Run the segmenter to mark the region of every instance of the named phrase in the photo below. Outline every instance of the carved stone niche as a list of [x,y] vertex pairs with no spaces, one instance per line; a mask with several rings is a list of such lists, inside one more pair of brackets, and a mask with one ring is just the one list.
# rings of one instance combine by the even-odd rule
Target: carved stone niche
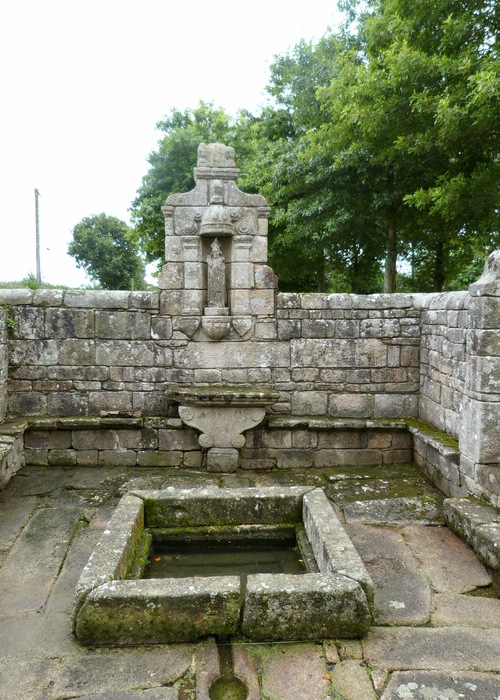
[[176,387],[166,391],[169,400],[179,403],[179,416],[185,424],[201,432],[198,439],[201,447],[207,450],[207,471],[233,472],[237,469],[239,461],[238,450],[245,445],[245,438],[242,433],[261,424],[266,414],[266,408],[279,399],[279,392],[265,389],[260,390],[247,387],[225,387],[200,386],[196,387]]
[[[198,316],[202,322],[193,340],[220,340],[227,337],[232,340],[240,340],[242,336],[241,319],[246,317],[249,331],[253,326],[252,316],[274,316],[274,290],[278,282],[272,272],[264,278],[261,271],[267,268],[267,227],[270,210],[263,196],[241,192],[235,183],[240,172],[236,166],[234,149],[221,144],[200,144],[198,151],[198,165],[194,170],[196,187],[188,193],[170,195],[162,209],[165,219],[165,265],[159,279],[159,288],[164,289],[162,307],[168,313],[181,316]],[[233,323],[233,316],[239,319],[237,324]]]

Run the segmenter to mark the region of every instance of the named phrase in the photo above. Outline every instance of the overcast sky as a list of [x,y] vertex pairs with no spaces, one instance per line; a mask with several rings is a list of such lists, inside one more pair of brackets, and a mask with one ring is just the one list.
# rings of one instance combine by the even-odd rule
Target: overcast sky
[[196,107],[199,101],[212,101],[234,115],[240,107],[256,113],[266,100],[265,89],[273,56],[284,54],[301,39],[318,39],[339,21],[334,1],[326,0],[203,0],[140,0],[8,0],[0,6],[1,113],[0,117],[0,281],[14,281],[36,272],[34,188],[40,191],[41,270],[44,282],[76,286],[89,282],[66,252],[72,228],[83,217],[103,212],[129,221],[128,209],[147,167],[146,159],[160,137],[154,126],[172,108]]

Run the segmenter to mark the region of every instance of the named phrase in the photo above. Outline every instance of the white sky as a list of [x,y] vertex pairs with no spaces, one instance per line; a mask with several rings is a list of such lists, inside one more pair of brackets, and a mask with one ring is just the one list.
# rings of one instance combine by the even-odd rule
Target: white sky
[[283,55],[301,39],[318,39],[339,20],[335,0],[176,0],[4,0],[0,10],[0,230],[0,281],[20,280],[29,273],[36,273],[34,188],[40,191],[41,272],[45,282],[76,286],[89,282],[66,252],[73,226],[83,217],[104,212],[129,222],[128,209],[148,167],[146,159],[161,136],[154,126],[173,107],[183,110],[197,106],[199,101],[212,101],[234,115],[240,107],[256,113],[266,100],[265,88],[273,55]]

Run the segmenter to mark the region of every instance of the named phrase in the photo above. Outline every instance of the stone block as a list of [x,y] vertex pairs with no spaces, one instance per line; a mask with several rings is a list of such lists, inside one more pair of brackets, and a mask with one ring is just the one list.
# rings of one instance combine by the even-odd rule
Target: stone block
[[89,400],[87,395],[83,393],[74,391],[75,392],[53,392],[48,395],[46,399],[46,410],[43,412],[53,416],[61,416],[84,415],[87,413]]
[[92,338],[94,335],[94,311],[85,309],[50,308],[45,311],[45,329],[46,337],[66,339],[71,338]]
[[183,287],[187,290],[201,290],[206,288],[206,263],[198,262],[184,262],[184,282]]
[[462,414],[462,426],[460,430],[460,447],[463,454],[474,462],[484,464],[500,464],[500,432],[498,428],[498,422],[499,402],[478,401],[465,396]]
[[51,466],[75,466],[77,463],[76,453],[74,450],[66,449],[51,449],[48,453],[48,464]]
[[130,450],[119,448],[111,450],[101,450],[99,453],[99,466],[119,466],[124,467],[135,466],[137,462],[137,452],[134,450]]
[[301,640],[330,638],[361,637],[367,632],[370,624],[370,614],[363,591],[357,582],[342,575],[312,574],[293,576],[285,574],[260,574],[248,576],[242,624],[242,631],[244,635],[258,641]]
[[267,322],[261,322],[255,324],[255,338],[261,340],[267,340],[276,339],[277,335],[276,325],[274,321]]
[[239,459],[238,450],[234,448],[226,448],[214,447],[207,450],[206,463],[208,472],[225,473],[237,472],[239,464]]
[[180,262],[167,262],[163,267],[159,277],[159,285],[161,289],[172,290],[180,290],[184,288],[184,263],[179,261]]
[[178,467],[182,466],[183,454],[182,452],[164,452],[157,450],[153,451],[137,451],[137,465],[143,467]]
[[466,380],[466,385],[469,390],[473,392],[492,394],[500,394],[500,355],[496,357],[473,356],[467,357]]
[[374,398],[374,416],[377,418],[396,418],[413,417],[418,415],[418,394],[412,394],[406,395],[400,394],[376,394]]
[[64,299],[64,306],[74,308],[103,308],[126,309],[129,307],[129,301],[130,291],[116,291],[86,290],[82,291],[78,290],[70,290],[65,292]]
[[306,339],[292,339],[290,343],[291,359],[291,365],[299,367],[314,367],[318,368],[337,367],[386,367],[387,353],[387,346],[379,339],[361,339],[357,340],[354,351],[352,342],[346,339],[324,339],[320,340]]
[[159,291],[132,291],[129,297],[129,303],[131,308],[152,310],[157,312],[159,308]]
[[41,365],[46,366],[57,365],[59,362],[60,343],[55,340],[11,340],[9,346],[10,350],[9,354],[10,356],[9,360],[11,365]]
[[468,313],[468,324],[471,329],[498,329],[500,326],[500,304],[498,298],[494,297],[470,297]]
[[353,544],[342,526],[325,494],[322,489],[316,489],[303,495],[303,522],[319,568],[321,573],[338,573],[344,575],[357,582],[362,588],[368,601],[372,605],[374,598],[374,590],[371,578]]
[[180,451],[191,450],[199,450],[200,446],[198,441],[197,434],[191,429],[176,430],[170,429],[160,429],[158,432],[159,448],[160,450],[169,451],[182,450]]
[[328,393],[325,391],[295,391],[292,396],[292,415],[324,415],[327,413],[328,403]]
[[94,467],[98,466],[98,450],[82,450],[76,452],[77,465],[84,467]]
[[355,394],[330,394],[329,399],[328,414],[335,417],[364,418],[368,418],[374,416],[374,397],[369,395]]
[[297,319],[293,320],[278,320],[277,325],[277,335],[279,340],[286,341],[292,338],[301,338],[301,321]]
[[266,265],[254,265],[255,287],[259,289],[267,289],[269,288],[276,289],[278,285],[278,279],[271,268]]
[[251,314],[266,316],[267,315],[274,315],[275,311],[275,293],[273,289],[260,289],[250,291],[249,306],[249,310]]
[[10,314],[10,318],[14,320],[15,326],[11,331],[13,336],[17,338],[38,339],[42,339],[48,337],[45,332],[45,310],[26,306],[18,306],[11,309]]
[[160,314],[173,316],[182,315],[202,315],[205,304],[205,295],[203,290],[199,289],[186,290],[168,290],[161,293],[160,300]]
[[109,366],[153,366],[155,357],[155,347],[152,341],[147,342],[135,340],[105,340],[97,342],[95,363],[87,363]]
[[134,340],[143,339],[148,340],[151,336],[151,316],[147,313],[138,311],[134,312],[104,311],[95,311],[95,330],[97,338],[108,339],[117,339]]
[[102,391],[98,392],[90,392],[88,398],[88,412],[92,415],[98,415],[103,411],[132,411],[132,393],[129,391]]
[[314,453],[309,449],[289,449],[289,450],[277,452],[276,459],[276,465],[278,469],[306,469],[314,466]]
[[178,262],[183,261],[184,257],[183,245],[182,238],[177,236],[166,236],[165,241],[165,259],[167,263],[174,262]]
[[121,645],[181,642],[193,641],[208,634],[230,634],[236,631],[239,619],[240,582],[238,577],[221,576],[198,579],[171,579],[164,581],[154,579],[138,581],[132,587],[130,581],[112,581],[102,585],[89,594],[76,620],[76,633],[81,643],[93,645]]

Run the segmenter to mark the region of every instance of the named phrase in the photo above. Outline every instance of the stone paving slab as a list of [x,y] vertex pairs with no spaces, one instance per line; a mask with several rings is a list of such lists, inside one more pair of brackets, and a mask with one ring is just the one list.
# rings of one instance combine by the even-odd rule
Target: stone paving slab
[[477,596],[452,594],[436,594],[433,598],[433,609],[431,615],[431,626],[465,626],[486,629],[492,628],[500,629],[500,599]]
[[249,651],[252,657],[261,677],[261,697],[276,700],[331,700],[330,687],[330,676],[327,670],[321,644],[291,644],[281,644],[249,646]]
[[336,664],[331,673],[331,678],[333,698],[341,700],[376,700],[375,692],[366,667],[362,662],[354,660],[346,660]]
[[2,656],[0,666],[0,700],[45,700],[49,698],[48,691],[52,681],[56,674],[59,660],[53,659],[31,657],[27,660],[23,658]]
[[[0,600],[0,612],[39,610],[45,605],[60,569],[80,515],[80,510],[69,508],[41,508],[33,516],[13,546],[0,571],[0,589],[2,593]],[[18,585],[22,580],[22,586]]]
[[188,671],[192,663],[193,648],[186,645],[171,645],[159,647],[148,647],[137,650],[117,650],[66,657],[53,676],[52,700],[64,700],[89,695],[101,695],[109,693],[144,690],[172,685]]
[[375,600],[374,605],[376,622],[380,624],[406,625],[426,623],[430,617],[431,593],[427,580],[422,574],[420,565],[406,545],[403,536],[396,530],[350,523],[345,528],[362,558],[373,580],[375,589]]
[[[219,673],[218,653],[214,638],[195,644],[95,651],[81,648],[71,635],[69,620],[74,584],[87,560],[91,543],[105,529],[121,491],[133,480],[134,488],[142,488],[152,478],[155,485],[200,486],[215,484],[226,487],[284,485],[325,486],[333,470],[219,475],[177,470],[106,467],[94,469],[24,468],[0,495],[0,552],[6,555],[0,575],[0,700],[209,700],[209,686]],[[433,595],[431,627],[375,628],[364,641],[342,640],[322,646],[316,643],[261,645],[237,643],[233,651],[233,663],[252,690],[247,700],[373,700],[364,682],[369,667],[372,684],[383,700],[500,700],[500,635],[497,613],[500,600],[460,594],[490,581],[488,574],[475,558],[472,551],[442,527],[406,526],[401,531],[405,541],[399,542],[396,528],[368,527],[357,522],[346,527],[374,533],[373,539],[367,538],[362,559],[374,558],[368,542],[377,543],[383,556],[384,531],[389,531],[395,558],[401,546],[417,558],[420,573],[445,590]],[[36,602],[45,601],[40,608],[2,608],[23,595],[24,577]],[[409,579],[393,573],[393,590],[404,600]],[[70,531],[81,512],[92,518],[89,526]],[[38,517],[40,525],[45,520],[45,536],[34,528]],[[335,673],[346,685],[332,686]],[[74,535],[71,546],[61,546]],[[60,513],[54,520],[46,515]]]
[[403,533],[408,544],[413,553],[419,561],[424,572],[434,590],[441,593],[464,593],[478,587],[491,585],[491,578],[485,568],[479,561],[472,550],[454,534],[443,527],[428,527],[415,525],[404,528]]
[[14,500],[7,498],[4,494],[0,494],[0,552],[6,551],[11,547],[34,512],[37,507],[38,501],[36,497],[29,497]]
[[11,656],[24,657],[53,657],[78,652],[78,645],[71,632],[72,626],[71,616],[67,613],[51,613],[24,612],[10,615],[0,614],[0,659]]
[[456,672],[450,673],[435,671],[406,671],[394,673],[380,700],[500,700],[500,676],[475,673]]
[[420,628],[401,627],[399,628],[375,628],[363,642],[364,658],[369,665],[390,670],[416,669],[423,670],[445,670],[480,671],[500,673],[500,629],[490,630],[485,634],[483,630],[462,627]]
[[418,523],[423,524],[441,524],[443,520],[442,509],[439,502],[415,496],[357,501],[344,505],[344,511],[346,522],[364,522],[386,524]]

